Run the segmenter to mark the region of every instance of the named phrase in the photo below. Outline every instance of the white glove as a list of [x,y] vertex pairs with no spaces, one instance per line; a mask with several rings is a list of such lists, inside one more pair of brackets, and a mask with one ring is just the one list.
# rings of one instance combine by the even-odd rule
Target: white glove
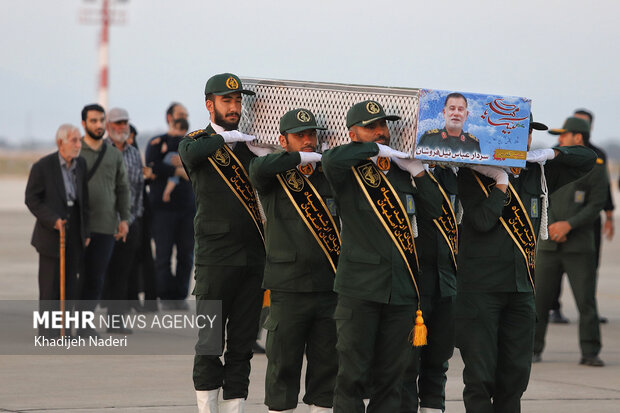
[[232,130],[234,131],[225,131],[220,133],[219,135],[223,137],[225,142],[228,143],[243,141],[247,142],[252,141],[256,139],[256,137],[252,135],[247,135],[242,133],[237,130]]
[[496,181],[497,185],[508,185],[509,181],[509,177],[505,170],[500,167],[494,166],[474,165],[469,168],[475,171]]
[[539,163],[544,162],[555,158],[555,151],[549,148],[547,149],[542,149],[532,150],[527,152],[526,161],[529,162]]
[[420,160],[414,159],[404,159],[394,157],[396,158],[392,158],[393,162],[400,167],[400,169],[407,171],[414,177],[425,171],[424,166]]
[[301,151],[299,152],[301,160],[301,161],[299,165],[304,165],[315,162],[320,162],[322,158],[322,155],[318,153],[314,152],[307,152]]
[[[260,146],[255,145],[249,142],[246,142],[248,149],[258,157],[267,155],[273,153],[274,149],[272,148]],[[249,135],[244,135],[247,136],[251,136]]]
[[379,150],[378,156],[380,157],[397,158],[409,158],[409,155],[403,152],[395,150],[390,147],[386,145],[380,144],[375,144],[378,146]]

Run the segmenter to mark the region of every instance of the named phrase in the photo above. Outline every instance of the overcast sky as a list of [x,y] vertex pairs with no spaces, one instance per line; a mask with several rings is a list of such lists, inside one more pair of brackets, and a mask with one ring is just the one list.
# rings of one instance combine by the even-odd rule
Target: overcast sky
[[[583,106],[595,112],[594,142],[620,141],[620,132],[616,127],[620,89],[620,26],[617,22],[620,6],[618,0],[575,1],[571,0],[517,1],[452,0],[352,1],[324,0],[303,1],[131,0],[124,2],[111,2],[126,13],[126,25],[111,27],[109,105],[125,107],[139,130],[165,129],[165,109],[171,101],[180,101],[189,108],[191,129],[203,127],[208,121],[203,92],[205,82],[212,74],[229,71],[241,76],[454,90],[531,98],[535,119],[557,128],[574,109]],[[2,87],[0,109],[0,137],[15,143],[29,138],[51,140],[59,124],[67,122],[79,124],[81,107],[96,100],[98,26],[79,24],[79,9],[98,7],[102,0],[0,0],[4,8],[0,16],[0,83]],[[552,136],[538,132],[534,138],[540,142],[554,143]]]

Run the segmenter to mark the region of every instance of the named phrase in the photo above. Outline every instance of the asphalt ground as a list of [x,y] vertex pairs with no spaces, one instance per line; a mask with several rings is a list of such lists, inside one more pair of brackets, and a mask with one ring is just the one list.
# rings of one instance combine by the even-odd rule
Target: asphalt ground
[[[28,356],[0,355],[0,412],[59,412],[80,413],[109,412],[195,412],[195,398],[191,377],[193,357],[189,355],[177,356],[113,355],[74,355],[66,356],[32,355]],[[566,413],[589,412],[611,413],[620,411],[620,227],[616,226],[617,235],[613,241],[604,243],[599,278],[598,296],[599,312],[610,320],[602,326],[603,348],[601,355],[606,364],[604,368],[586,367],[578,364],[580,356],[577,335],[578,314],[568,285],[565,279],[562,301],[564,313],[572,322],[566,325],[550,325],[543,361],[533,366],[529,387],[523,398],[522,411],[535,413],[560,412]],[[34,220],[23,204],[25,178],[0,178],[0,299],[5,300],[37,300],[37,278],[38,255],[29,243]],[[266,361],[265,355],[256,355],[252,361],[251,383],[246,413],[267,412],[263,402]],[[448,412],[465,412],[462,397],[462,363],[457,349],[450,363],[446,392]],[[1,331],[0,336],[5,341],[12,331]],[[300,406],[296,411],[307,412],[306,406]]]

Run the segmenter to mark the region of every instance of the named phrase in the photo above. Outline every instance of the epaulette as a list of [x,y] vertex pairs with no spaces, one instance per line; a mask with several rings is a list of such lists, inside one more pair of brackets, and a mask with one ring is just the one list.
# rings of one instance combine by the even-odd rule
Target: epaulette
[[476,142],[479,142],[478,138],[477,138],[473,135],[471,133],[467,133],[467,136]]
[[205,129],[198,129],[200,130],[193,131],[186,135],[186,137],[190,138],[195,140],[203,136],[208,136],[208,134]]
[[596,164],[601,165],[602,165],[606,162],[601,158],[599,156],[596,160]]
[[431,134],[436,134],[440,132],[439,129],[434,129],[430,130],[427,130],[424,134],[424,135]]

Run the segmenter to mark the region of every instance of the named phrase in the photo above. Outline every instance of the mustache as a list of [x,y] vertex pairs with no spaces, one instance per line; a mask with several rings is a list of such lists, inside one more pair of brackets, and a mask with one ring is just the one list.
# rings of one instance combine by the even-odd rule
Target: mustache
[[240,113],[236,112],[229,112],[225,115],[226,117],[234,115],[240,118],[241,117]]

